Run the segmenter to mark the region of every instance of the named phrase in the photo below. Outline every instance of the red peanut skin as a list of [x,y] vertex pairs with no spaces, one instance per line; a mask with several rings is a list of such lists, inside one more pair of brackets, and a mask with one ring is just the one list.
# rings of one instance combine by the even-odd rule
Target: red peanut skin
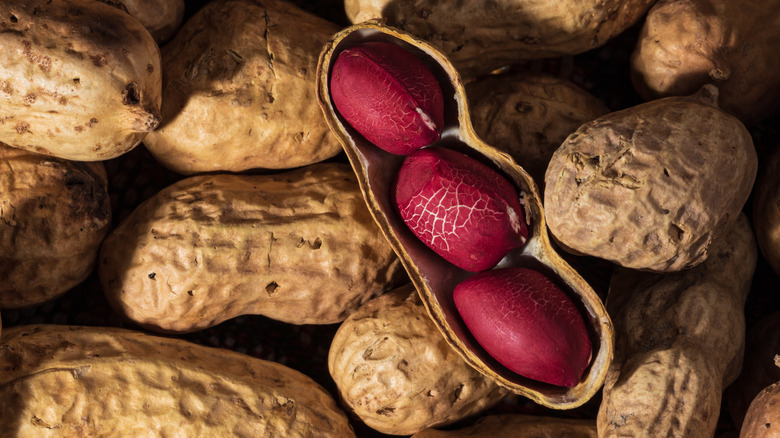
[[542,273],[528,268],[505,268],[479,273],[463,281],[455,288],[453,298],[457,309],[469,329],[479,344],[494,358],[509,369],[528,378],[559,386],[572,387],[578,384],[591,359],[591,344],[583,318],[569,297]]
[[418,238],[435,252],[451,263],[462,269],[472,272],[480,272],[493,267],[510,251],[525,244],[528,234],[524,211],[520,204],[516,189],[508,180],[487,166],[461,153],[447,149],[431,147],[419,150],[407,156],[399,171],[395,187],[396,204],[404,222]]
[[335,107],[346,121],[370,142],[388,152],[398,155],[405,155],[439,140],[443,123],[443,96],[440,85],[432,73],[421,60],[405,49],[394,44],[381,42],[368,42],[343,51],[339,54],[333,66],[330,82],[330,90]]

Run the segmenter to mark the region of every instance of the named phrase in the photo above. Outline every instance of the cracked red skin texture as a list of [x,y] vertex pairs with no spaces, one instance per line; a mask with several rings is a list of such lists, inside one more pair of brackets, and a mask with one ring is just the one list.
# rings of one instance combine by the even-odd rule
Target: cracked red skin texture
[[453,298],[459,313],[476,340],[492,357],[512,371],[531,379],[559,386],[572,387],[578,384],[591,359],[591,344],[583,318],[570,298],[541,272],[525,268],[503,268],[477,274],[463,281],[454,289]]
[[334,105],[346,122],[354,128],[370,142],[388,152],[398,155],[405,155],[440,139],[443,122],[443,96],[440,85],[432,73],[420,59],[405,49],[394,44],[381,42],[369,42],[341,51],[334,63],[330,79],[330,90]]
[[446,260],[460,268],[472,272],[480,272],[493,267],[509,252],[524,245],[527,239],[528,231],[524,211],[519,202],[517,191],[511,183],[491,168],[461,153],[448,149],[429,147],[417,151],[406,157],[398,173],[395,190],[395,201],[402,219],[417,238]]

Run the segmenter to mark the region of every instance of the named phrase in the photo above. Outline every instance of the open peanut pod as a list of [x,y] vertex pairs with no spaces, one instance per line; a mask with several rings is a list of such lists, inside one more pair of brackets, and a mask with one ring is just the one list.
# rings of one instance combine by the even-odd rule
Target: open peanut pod
[[[581,276],[556,253],[549,240],[539,191],[532,179],[510,156],[486,144],[478,138],[472,126],[463,85],[458,73],[445,56],[428,44],[407,33],[384,25],[378,21],[369,21],[345,29],[335,35],[325,46],[319,60],[317,82],[319,101],[331,130],[338,136],[356,174],[371,213],[398,255],[421,297],[429,314],[450,345],[473,367],[509,390],[550,408],[569,409],[582,405],[596,393],[604,382],[605,374],[613,356],[614,337],[612,324],[599,297]],[[493,268],[524,267],[543,273],[567,295],[584,323],[590,343],[590,359],[580,378],[571,385],[556,385],[530,378],[511,370],[489,354],[475,338],[458,311],[453,298],[454,288],[475,273],[458,267],[433,251],[412,232],[396,207],[395,182],[406,157],[387,152],[370,141],[345,119],[334,102],[331,84],[334,64],[342,51],[375,42],[391,43],[404,49],[423,62],[441,88],[443,107],[439,138],[427,146],[460,152],[491,168],[512,184],[524,214],[528,233],[524,245],[508,251]]]

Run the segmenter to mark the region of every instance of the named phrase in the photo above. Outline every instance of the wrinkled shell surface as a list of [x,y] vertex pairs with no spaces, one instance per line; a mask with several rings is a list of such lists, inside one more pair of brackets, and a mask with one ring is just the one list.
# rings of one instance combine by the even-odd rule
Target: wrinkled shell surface
[[466,84],[472,122],[477,133],[487,143],[508,154],[528,172],[543,193],[544,175],[553,154],[568,136],[583,124],[607,113],[609,109],[596,97],[569,81],[550,76],[526,74],[505,74],[488,76]]
[[685,95],[693,93],[705,84],[711,83],[717,86],[721,93],[720,107],[737,116],[747,124],[763,119],[780,106],[780,57],[776,56],[780,49],[780,0],[763,1],[755,0],[738,1],[722,0],[659,0],[649,11],[631,60],[632,78],[639,93],[648,100],[662,96]]
[[145,140],[145,145],[160,162],[175,171],[186,174],[217,170],[240,171],[255,168],[284,169],[302,166],[325,160],[340,152],[339,144],[329,131],[316,102],[314,85],[318,52],[337,26],[287,3],[275,0],[249,1],[218,0],[207,4],[192,17],[163,49],[164,71],[162,125]]
[[609,370],[598,415],[599,437],[658,436],[713,437],[717,426],[723,389],[736,379],[742,367],[745,332],[744,304],[751,285],[757,258],[757,249],[748,218],[743,213],[726,236],[722,236],[712,249],[712,254],[705,262],[689,270],[668,274],[642,273],[626,269],[618,269],[612,279],[606,306],[614,321],[616,333],[615,357]]
[[99,272],[107,298],[120,313],[148,328],[176,332],[187,332],[206,328],[242,314],[261,314],[277,320],[298,324],[327,324],[343,320],[347,314],[372,297],[392,288],[392,283],[404,270],[367,210],[354,175],[347,166],[339,164],[319,164],[275,175],[206,175],[187,178],[170,186],[137,208],[106,240],[101,250]]
[[12,437],[61,437],[88,436],[117,437],[193,437],[197,436],[276,437],[355,437],[346,417],[329,394],[310,378],[288,367],[226,350],[205,347],[179,340],[150,336],[137,332],[108,328],[49,326],[18,326],[4,331],[0,352],[0,429]]
[[661,99],[609,114],[585,124],[569,137],[554,154],[546,173],[545,207],[550,231],[563,246],[575,252],[599,257],[629,268],[659,271],[675,271],[696,265],[707,258],[711,241],[734,221],[748,198],[756,176],[757,158],[751,137],[742,123],[713,106],[718,91],[709,86],[694,96]]
[[473,425],[460,429],[444,431],[443,430],[427,429],[418,433],[414,434],[412,438],[456,438],[460,437],[481,438],[597,438],[596,422],[592,420],[581,420],[516,414],[514,415],[499,415],[487,416],[480,419]]
[[144,25],[156,41],[161,44],[169,40],[181,26],[183,20],[185,9],[185,0],[98,0],[111,5],[117,7],[131,15]]
[[42,303],[62,294],[87,278],[94,268],[100,246],[111,225],[111,212],[105,170],[102,163],[82,163],[46,156],[0,144],[0,249],[0,308],[18,308]]
[[380,296],[365,304],[342,323],[331,344],[328,361],[329,369],[343,400],[356,415],[371,428],[387,434],[408,435],[427,428],[451,423],[486,409],[505,396],[506,391],[472,368],[450,347],[434,325],[412,287],[408,286]]
[[764,258],[776,274],[780,275],[780,148],[776,147],[769,155],[767,160],[762,162],[759,175],[753,193],[753,223],[759,247]]
[[780,382],[776,382],[768,386],[759,393],[751,403],[746,415],[745,420],[740,430],[740,438],[776,438],[780,437]]
[[345,0],[345,10],[352,23],[359,23],[370,19],[384,18],[388,25],[398,27],[431,43],[448,56],[464,77],[471,77],[523,59],[535,59],[576,54],[598,47],[640,19],[653,2],[652,0],[572,0],[551,2],[543,0],[502,0],[487,2],[475,1],[454,3],[436,0]]
[[89,0],[19,0],[0,3],[0,51],[3,61],[0,65],[0,99],[4,112],[0,125],[0,141],[14,147],[73,160],[98,161],[113,158],[130,150],[158,125],[161,94],[161,72],[159,48],[149,33],[137,20],[125,13],[100,2]]

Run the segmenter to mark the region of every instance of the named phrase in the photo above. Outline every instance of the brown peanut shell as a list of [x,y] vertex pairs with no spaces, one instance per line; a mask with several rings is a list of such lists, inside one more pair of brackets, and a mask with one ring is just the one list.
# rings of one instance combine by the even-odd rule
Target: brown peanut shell
[[162,125],[145,140],[145,144],[158,161],[176,172],[190,174],[219,170],[236,172],[254,168],[289,169],[322,161],[340,152],[339,144],[329,131],[315,102],[315,80],[317,56],[322,45],[338,27],[287,2],[276,0],[218,0],[205,4],[163,48],[163,88]]
[[185,4],[184,0],[98,0],[111,5],[117,7],[134,17],[144,25],[158,44],[166,42],[177,32],[183,21],[185,9]]
[[570,419],[517,414],[505,414],[482,417],[474,424],[464,428],[452,430],[442,430],[428,429],[414,434],[411,438],[457,438],[461,437],[480,438],[597,438],[596,421],[585,419]]
[[531,74],[503,74],[487,76],[465,84],[472,120],[476,133],[487,143],[508,154],[527,171],[543,193],[544,176],[552,155],[569,135],[581,125],[609,112],[608,108],[600,100],[572,82],[551,76]]
[[780,49],[780,0],[749,0],[736,2],[728,0],[660,0],[649,10],[631,59],[631,77],[639,94],[648,100],[660,97],[691,94],[706,84],[715,84],[721,92],[720,106],[746,123],[751,124],[767,117],[780,105],[780,57],[776,56]]
[[362,303],[391,288],[403,271],[398,259],[367,211],[355,177],[346,164],[323,163],[273,175],[205,175],[190,177],[173,184],[142,204],[108,236],[102,247],[98,272],[108,300],[121,314],[149,329],[167,332],[189,332],[206,328],[242,314],[260,314],[277,320],[298,324],[325,324],[339,322]]
[[477,1],[448,2],[436,0],[345,0],[345,10],[349,19],[355,24],[372,19],[384,19],[388,25],[397,27],[428,41],[444,53],[465,78],[470,78],[522,60],[574,55],[599,47],[641,18],[654,0],[600,0],[596,1],[562,0],[553,2],[542,0],[495,0],[488,3]]
[[721,236],[712,249],[712,254],[706,261],[694,268],[680,272],[660,274],[619,268],[613,276],[607,300],[607,308],[615,323],[616,337],[615,357],[608,374],[598,415],[598,437],[656,437],[660,436],[713,437],[717,426],[723,389],[736,379],[741,370],[745,339],[745,301],[750,289],[757,258],[757,247],[748,219],[743,213],[725,236]]
[[758,244],[762,254],[774,273],[780,275],[780,149],[779,145],[770,150],[766,159],[761,164],[759,171],[759,176],[756,182],[753,193],[753,223]]
[[4,114],[0,123],[0,141],[14,147],[63,158],[82,161],[100,161],[116,157],[132,149],[159,124],[161,89],[160,51],[150,33],[134,18],[115,8],[94,0],[19,0],[0,3],[0,43],[4,60],[0,65],[0,95],[3,99]]
[[570,251],[602,258],[628,268],[666,272],[690,268],[708,258],[710,243],[733,223],[746,202],[753,186],[757,170],[757,156],[750,134],[740,121],[717,108],[717,88],[707,85],[694,96],[660,99],[608,114],[585,124],[569,136],[552,157],[545,176],[546,186],[544,204],[551,233],[562,246]]
[[750,404],[745,417],[745,420],[740,429],[739,438],[776,438],[780,437],[780,381],[769,385],[756,395]]
[[63,437],[86,436],[117,437],[192,437],[199,436],[272,437],[355,437],[346,417],[329,394],[312,379],[288,367],[226,350],[206,347],[180,340],[153,336],[123,329],[48,325],[14,327],[4,331],[0,352],[0,428],[6,437]]
[[0,308],[18,308],[40,304],[61,295],[87,278],[95,267],[100,246],[111,226],[111,209],[104,165],[99,162],[77,162],[35,153],[0,144],[0,267]]
[[[488,145],[479,138],[472,127],[464,87],[457,71],[443,54],[426,42],[400,30],[375,22],[367,22],[347,28],[334,36],[321,52],[318,78],[319,100],[329,125],[339,138],[356,174],[370,211],[398,255],[435,324],[450,344],[470,365],[512,391],[530,398],[539,404],[560,409],[573,408],[585,402],[598,391],[611,358],[613,337],[611,323],[600,299],[589,285],[552,248],[546,230],[544,214],[537,187],[530,176],[507,154]],[[537,382],[514,373],[500,365],[479,346],[467,330],[454,305],[452,294],[455,285],[472,274],[457,268],[434,253],[413,235],[397,213],[391,195],[391,186],[404,157],[387,153],[369,143],[340,118],[330,98],[328,79],[333,61],[342,50],[366,41],[386,41],[401,45],[421,58],[431,70],[441,86],[445,97],[443,137],[432,145],[460,151],[493,167],[515,185],[529,222],[530,238],[523,248],[512,251],[499,263],[498,267],[525,266],[543,271],[567,292],[581,311],[590,335],[593,348],[591,363],[577,386],[565,388]]]
[[780,367],[776,366],[775,361],[776,355],[780,354],[780,311],[776,311],[762,318],[747,331],[743,368],[739,376],[725,391],[725,397],[731,418],[737,428],[741,427],[752,400],[767,386],[780,380]]
[[430,427],[446,425],[483,411],[503,398],[508,392],[465,363],[438,332],[412,286],[407,285],[367,302],[343,322],[333,339],[328,356],[329,371],[345,404],[368,426],[385,434],[408,435]]

